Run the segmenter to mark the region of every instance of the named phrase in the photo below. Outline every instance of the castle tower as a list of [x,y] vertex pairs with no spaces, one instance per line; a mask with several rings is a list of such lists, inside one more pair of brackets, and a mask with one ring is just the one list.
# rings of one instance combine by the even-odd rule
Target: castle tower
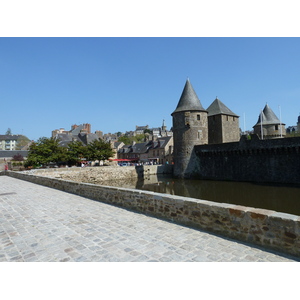
[[196,163],[196,156],[194,152],[194,145],[208,144],[208,135],[207,112],[202,106],[189,80],[187,80],[175,111],[171,114],[173,119],[173,130],[174,152],[174,177],[187,178],[192,177]]
[[239,117],[235,114],[217,98],[216,98],[211,105],[207,108],[208,114],[208,144],[215,144],[239,141],[240,137],[239,122]]
[[281,123],[277,116],[275,114],[270,107],[269,107],[267,103],[265,107],[263,110],[260,114],[258,120],[258,122],[253,126],[254,130],[254,133],[258,135],[261,139],[270,139],[284,137],[286,134],[285,124]]
[[300,113],[298,117],[297,128],[297,132],[300,133]]

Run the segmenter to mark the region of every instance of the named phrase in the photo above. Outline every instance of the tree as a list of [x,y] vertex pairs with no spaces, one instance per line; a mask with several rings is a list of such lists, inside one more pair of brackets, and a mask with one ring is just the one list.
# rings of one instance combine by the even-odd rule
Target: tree
[[37,142],[33,142],[29,148],[28,157],[26,161],[25,166],[30,166],[37,167],[47,165],[51,162],[56,163],[65,162],[67,159],[67,152],[66,148],[59,146],[59,140],[54,138],[50,138],[42,137]]
[[114,151],[111,147],[110,143],[108,142],[103,142],[105,141],[98,139],[100,140],[95,140],[90,143],[86,146],[87,148],[86,158],[89,160],[93,161],[96,160],[106,160],[114,155]]
[[126,145],[128,145],[132,143],[132,140],[127,136],[121,136],[123,137],[119,137],[118,140],[120,142],[122,142]]
[[8,128],[6,132],[6,135],[12,135],[12,132],[10,128]]
[[72,141],[72,142],[68,144],[67,153],[67,160],[68,164],[73,165],[78,163],[84,158],[87,156],[87,147],[83,145],[80,141]]
[[134,142],[141,142],[145,141],[146,135],[144,134],[139,134],[141,135],[137,135],[133,137],[123,136],[118,139],[119,142],[123,142],[125,145],[129,145],[133,143]]
[[24,161],[24,158],[21,154],[17,154],[13,156],[12,159],[14,161]]

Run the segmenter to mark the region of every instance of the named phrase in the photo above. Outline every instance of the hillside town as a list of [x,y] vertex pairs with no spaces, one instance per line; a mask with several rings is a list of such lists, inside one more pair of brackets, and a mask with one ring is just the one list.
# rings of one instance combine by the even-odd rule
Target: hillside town
[[[101,130],[92,131],[92,125],[88,123],[71,125],[70,131],[64,128],[54,129],[51,133],[51,138],[58,141],[59,146],[66,148],[72,142],[79,142],[81,145],[86,146],[95,141],[100,140],[106,143],[109,143],[114,154],[108,161],[122,166],[144,164],[173,164],[173,152],[174,148],[173,137],[173,128],[168,129],[163,119],[161,127],[151,127],[148,125],[137,126],[134,130],[125,132],[109,133],[104,134]],[[259,115],[257,123],[253,125],[253,130],[249,132],[242,132],[239,125],[239,116],[229,109],[220,99],[216,98],[206,110],[201,105],[201,110],[207,117],[207,123],[203,124],[204,131],[198,130],[198,140],[205,144],[219,144],[239,141],[242,135],[256,134],[261,139],[270,139],[297,136],[300,134],[300,115],[296,125],[286,127],[275,114],[267,103]],[[30,141],[26,136],[18,134],[13,134],[8,127],[6,134],[0,135],[0,165],[1,169],[5,166],[8,161],[15,160],[16,156],[22,157],[26,160],[31,144],[35,141]],[[190,96],[196,95],[188,79],[183,91],[178,105],[174,113],[183,109],[187,98],[191,101]],[[189,127],[189,122],[193,122],[187,114],[185,117],[185,125]],[[207,137],[202,136],[205,131],[207,131]],[[203,118],[197,114],[198,121]],[[195,103],[200,101],[196,99]]]
[[[52,130],[51,137],[59,140],[60,145],[65,147],[71,142],[76,140],[85,145],[95,140],[100,139],[111,144],[111,146],[115,153],[111,160],[122,166],[137,164],[172,164],[173,160],[173,135],[172,128],[168,130],[163,119],[162,126],[153,128],[148,125],[138,126],[132,131],[105,134],[99,130],[92,132],[91,128],[91,124],[73,124],[69,131],[63,128]],[[289,126],[285,129],[284,123],[280,126],[281,122],[268,105],[266,105],[263,113],[258,116],[258,122],[253,126],[254,130],[246,132],[249,134],[254,133],[260,135],[261,126],[263,124],[264,139],[270,138],[289,136],[297,136],[300,132],[300,116],[298,117],[296,125]],[[1,170],[6,162],[12,160],[13,157],[19,153],[26,159],[30,145],[33,143],[27,137],[19,134],[2,134],[0,137],[0,164]],[[210,116],[232,116],[238,117],[231,111],[217,98],[208,110]],[[126,145],[122,140],[125,136],[130,143]],[[239,136],[234,140],[238,140],[242,132],[238,126]],[[209,143],[215,143],[210,138]],[[273,135],[276,129],[277,135]],[[226,141],[219,140],[221,143]],[[269,131],[273,128],[273,132]],[[261,125],[261,119],[263,120]]]

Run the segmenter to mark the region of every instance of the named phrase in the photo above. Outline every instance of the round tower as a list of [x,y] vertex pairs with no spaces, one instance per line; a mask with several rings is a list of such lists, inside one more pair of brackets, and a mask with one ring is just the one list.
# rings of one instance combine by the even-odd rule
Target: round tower
[[300,133],[300,113],[298,117],[297,128],[297,132]]
[[174,166],[174,176],[180,178],[191,178],[197,167],[197,158],[194,151],[194,145],[208,144],[208,127],[207,116],[208,112],[203,108],[198,97],[195,92],[189,80],[187,80],[175,111],[171,114],[173,119],[173,134],[174,150],[173,154]]
[[286,133],[285,124],[281,122],[269,106],[266,104],[263,110],[260,114],[258,120],[258,122],[253,126],[254,130],[254,133],[258,135],[261,139],[271,139],[283,137],[287,134]]

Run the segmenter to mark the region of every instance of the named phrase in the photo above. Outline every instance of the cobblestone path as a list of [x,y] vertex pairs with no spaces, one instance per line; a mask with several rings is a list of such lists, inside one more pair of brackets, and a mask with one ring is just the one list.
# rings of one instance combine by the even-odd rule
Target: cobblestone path
[[255,261],[268,262],[281,262],[294,261],[291,257],[276,254],[200,231],[192,229],[123,209],[24,181],[5,176],[0,176],[0,261],[31,262],[65,262],[69,261],[82,262],[149,262],[153,261],[162,262],[212,262],[217,261],[228,262],[251,262]]

